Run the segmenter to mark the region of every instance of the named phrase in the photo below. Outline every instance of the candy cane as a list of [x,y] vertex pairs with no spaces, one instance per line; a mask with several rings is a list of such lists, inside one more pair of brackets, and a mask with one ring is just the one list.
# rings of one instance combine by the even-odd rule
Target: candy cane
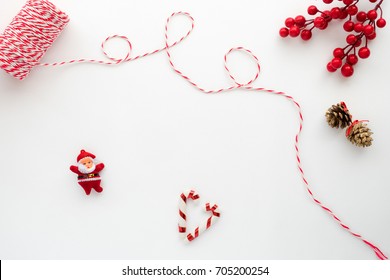
[[186,217],[187,200],[190,199],[195,200],[199,199],[199,195],[193,190],[189,190],[189,191],[184,192],[180,195],[179,204],[179,221],[178,228],[180,235],[184,238],[186,233],[187,215]]
[[192,241],[209,228],[220,218],[220,210],[217,211],[218,206],[215,203],[211,208],[210,203],[206,203],[205,208],[206,212],[211,212],[211,216],[203,223],[195,228],[194,234],[188,233],[190,234],[186,235],[187,231],[187,217],[186,212],[188,199],[196,200],[199,199],[199,195],[193,189],[188,191],[184,192],[180,195],[179,204],[179,217],[178,230],[180,235],[182,239],[185,239],[190,242]]
[[186,238],[190,242],[192,241],[209,228],[220,218],[220,214],[219,210],[217,211],[218,206],[215,203],[213,207],[210,207],[210,203],[206,203],[206,207],[205,209],[207,213],[209,211],[213,214],[207,219],[206,223],[202,223],[202,225],[195,228],[194,234],[189,233]]

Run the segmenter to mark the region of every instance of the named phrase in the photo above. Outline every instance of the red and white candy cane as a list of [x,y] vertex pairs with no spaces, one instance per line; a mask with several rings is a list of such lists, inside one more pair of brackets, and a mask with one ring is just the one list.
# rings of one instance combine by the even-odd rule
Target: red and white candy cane
[[220,211],[217,205],[210,206],[210,203],[206,203],[205,207],[205,211],[211,214],[209,218],[204,222],[200,225],[195,228],[194,233],[187,233],[187,204],[188,200],[198,200],[199,196],[193,189],[188,191],[184,192],[180,195],[179,204],[179,218],[178,229],[179,233],[183,239],[185,239],[190,242],[197,238],[201,234],[212,226],[220,217]]
[[[258,58],[248,49],[240,47],[231,48],[224,56],[225,69],[233,82],[233,85],[229,87],[216,89],[205,89],[182,72],[174,63],[170,52],[169,35],[169,23],[174,16],[183,15],[187,17],[193,22],[192,18],[188,13],[182,12],[173,13],[167,20],[165,28],[165,48],[169,63],[174,71],[194,87],[204,93],[210,94],[214,93],[229,92],[233,90],[240,89],[256,92],[266,92],[281,96],[293,103],[297,110],[299,119],[299,128],[297,133],[295,136],[295,142],[294,146],[296,153],[296,160],[299,171],[305,187],[312,200],[328,214],[345,230],[371,248],[379,259],[384,260],[388,259],[386,255],[376,246],[372,243],[364,238],[359,234],[351,230],[351,228],[344,223],[330,208],[325,206],[314,194],[305,176],[300,157],[299,148],[299,137],[302,131],[303,125],[303,118],[301,106],[294,98],[281,91],[277,91],[260,87],[253,87],[252,83],[256,81],[260,73],[260,64]],[[246,83],[239,83],[229,69],[227,62],[228,55],[234,51],[240,51],[249,55],[255,63],[257,70],[253,79]]]

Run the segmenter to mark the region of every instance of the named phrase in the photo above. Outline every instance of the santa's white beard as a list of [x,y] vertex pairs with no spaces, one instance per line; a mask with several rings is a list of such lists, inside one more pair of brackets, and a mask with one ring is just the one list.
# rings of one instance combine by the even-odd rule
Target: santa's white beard
[[91,168],[88,168],[84,165],[80,163],[78,165],[78,169],[81,173],[86,174],[92,173],[96,168],[96,166],[94,162]]

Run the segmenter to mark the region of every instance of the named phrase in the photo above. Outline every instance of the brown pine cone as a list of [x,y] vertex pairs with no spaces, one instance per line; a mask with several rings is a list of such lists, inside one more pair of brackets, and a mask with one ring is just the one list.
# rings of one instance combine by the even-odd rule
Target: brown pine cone
[[327,111],[325,115],[328,123],[331,127],[336,128],[344,128],[348,126],[352,123],[352,116],[349,112],[349,111],[344,102],[341,102],[336,105],[332,105]]
[[373,134],[369,128],[368,128],[366,123],[360,122],[355,122],[357,123],[353,124],[348,128],[347,133],[347,138],[354,144],[359,147],[366,147],[371,146],[373,140],[371,136]]

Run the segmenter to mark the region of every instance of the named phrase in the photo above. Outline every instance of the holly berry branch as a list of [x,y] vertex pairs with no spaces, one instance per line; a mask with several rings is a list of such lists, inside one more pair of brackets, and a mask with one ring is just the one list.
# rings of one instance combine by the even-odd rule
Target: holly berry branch
[[[353,75],[354,71],[354,67],[358,62],[359,58],[364,59],[370,57],[370,50],[368,47],[369,41],[376,39],[376,32],[377,28],[382,28],[386,26],[386,21],[382,16],[383,12],[381,6],[384,0],[369,0],[369,2],[377,4],[371,10],[365,11],[359,10],[358,6],[359,0],[336,0],[342,2],[343,6],[335,6],[330,9],[322,11],[313,5],[309,6],[307,10],[308,14],[313,17],[307,20],[303,15],[299,15],[294,18],[290,17],[285,20],[285,27],[281,28],[279,32],[281,37],[300,37],[306,41],[311,39],[313,29],[325,30],[330,22],[337,19],[344,20],[343,28],[348,34],[346,37],[347,46],[335,48],[333,52],[333,59],[327,65],[328,72],[334,72],[341,68],[341,72],[344,77],[349,77]],[[326,4],[332,4],[335,0],[321,0]]]

